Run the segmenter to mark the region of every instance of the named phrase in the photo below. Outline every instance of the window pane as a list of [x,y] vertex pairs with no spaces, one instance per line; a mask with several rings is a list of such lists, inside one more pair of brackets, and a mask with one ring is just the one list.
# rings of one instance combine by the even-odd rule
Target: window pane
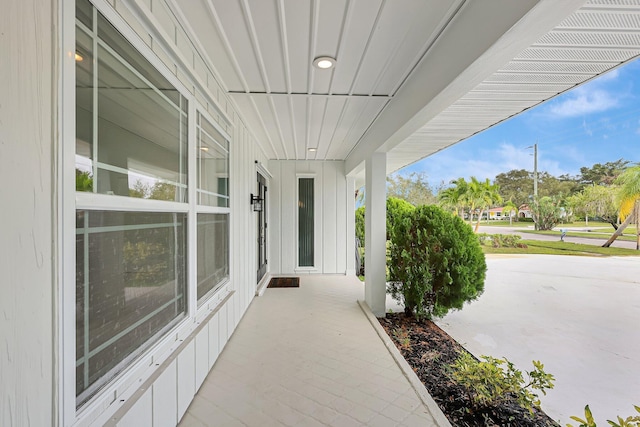
[[229,165],[229,147],[228,142],[202,115],[198,114],[198,196],[199,194],[198,204],[205,205],[223,207],[229,207],[229,192],[228,187]]
[[148,347],[165,330],[185,314],[186,270],[186,213],[154,213],[78,210],[77,214],[76,237],[76,391],[78,395],[78,404],[82,403],[124,367],[130,359]]
[[197,298],[199,299],[208,293],[229,278],[229,214],[198,214],[197,237],[197,283]]
[[310,267],[314,266],[314,178],[299,178],[299,214],[298,218],[299,236],[299,266],[304,267]]
[[[76,165],[78,181],[86,185],[77,185],[77,191],[93,191],[97,193],[182,202],[186,202],[187,152],[187,128],[186,99],[129,43],[99,14],[97,22],[98,40],[79,26],[77,30],[77,52],[87,52],[88,60],[77,61],[77,122]],[[93,69],[91,52],[96,41],[98,46],[95,55],[97,67]]]

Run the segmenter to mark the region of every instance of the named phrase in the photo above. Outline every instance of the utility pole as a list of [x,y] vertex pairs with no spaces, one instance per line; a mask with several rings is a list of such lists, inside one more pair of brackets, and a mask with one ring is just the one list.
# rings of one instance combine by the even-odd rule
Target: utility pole
[[538,194],[538,153],[537,142],[533,145],[534,151],[534,200],[537,200]]
[[[537,167],[538,160],[538,156],[537,142],[532,146],[526,148],[534,148],[534,170],[533,177],[534,187],[534,191],[533,204],[537,206],[538,198],[538,165]],[[534,218],[534,227],[537,231],[538,225]]]

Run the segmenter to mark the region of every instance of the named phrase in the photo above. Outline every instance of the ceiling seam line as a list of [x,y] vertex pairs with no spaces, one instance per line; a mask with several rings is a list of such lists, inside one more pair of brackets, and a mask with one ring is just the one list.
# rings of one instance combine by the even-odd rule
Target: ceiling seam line
[[267,92],[270,92],[270,86],[266,72],[264,61],[256,33],[255,24],[253,20],[250,8],[246,0],[241,0],[242,9],[245,21],[247,23],[247,27],[251,41],[252,46],[255,56],[257,57],[258,65],[263,83]]

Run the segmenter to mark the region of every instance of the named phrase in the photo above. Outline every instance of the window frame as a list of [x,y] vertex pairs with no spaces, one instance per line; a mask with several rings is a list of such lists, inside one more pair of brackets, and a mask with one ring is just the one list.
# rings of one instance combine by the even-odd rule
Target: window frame
[[[59,397],[54,417],[62,427],[81,423],[106,422],[115,410],[115,399],[129,399],[137,389],[134,385],[148,379],[155,371],[149,366],[158,366],[175,351],[194,329],[197,320],[207,315],[226,299],[231,292],[233,256],[233,242],[229,232],[229,279],[203,297],[200,304],[196,301],[197,285],[195,276],[197,259],[195,251],[198,213],[227,213],[229,220],[229,231],[233,226],[231,207],[221,208],[197,205],[196,192],[196,131],[195,120],[197,111],[226,138],[229,144],[229,199],[231,203],[233,189],[232,138],[233,124],[212,98],[209,107],[219,111],[219,116],[229,131],[213,119],[207,108],[203,107],[195,92],[203,88],[199,85],[188,86],[172,72],[125,20],[106,0],[88,0],[97,12],[102,14],[151,66],[172,84],[188,102],[187,125],[187,202],[164,201],[76,191],[75,183],[76,123],[76,78],[74,53],[76,49],[76,2],[62,2],[58,10],[58,20],[61,30],[61,53],[58,66],[58,115],[56,119],[60,130],[56,173],[57,205],[56,230],[57,270],[55,348],[60,356],[57,362],[57,388]],[[174,212],[187,214],[186,275],[186,315],[163,330],[163,335],[133,361],[128,368],[120,372],[81,406],[76,407],[75,365],[76,361],[75,258],[76,210],[113,210],[139,212]],[[197,82],[193,69],[184,69],[180,58],[171,48],[164,51],[186,75],[188,83]],[[145,27],[150,24],[136,9],[129,9],[134,20]],[[150,28],[150,34],[157,35],[159,30]],[[204,100],[210,96],[204,93]]]
[[[318,185],[318,176],[314,173],[296,173],[296,179],[295,216],[296,220],[295,225],[296,247],[296,255],[295,272],[315,272],[320,269],[319,262],[319,253],[321,249],[321,237],[320,230],[321,210],[320,212],[321,204],[317,201],[320,200],[319,193],[320,189]],[[300,260],[299,253],[300,247],[299,224],[299,206],[298,208],[300,185],[300,179],[313,179],[314,183],[313,184],[314,189],[313,193],[314,201],[314,209],[313,213],[314,217],[314,259],[313,266],[300,266]]]

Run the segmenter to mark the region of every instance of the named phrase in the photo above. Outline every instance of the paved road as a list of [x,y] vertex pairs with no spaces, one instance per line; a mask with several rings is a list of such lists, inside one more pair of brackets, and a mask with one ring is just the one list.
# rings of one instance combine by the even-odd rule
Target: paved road
[[609,425],[604,421],[620,415],[627,416],[635,413],[632,405],[640,405],[640,275],[640,257],[609,257],[605,258],[541,255],[488,255],[487,259],[488,269],[484,294],[476,301],[466,305],[463,310],[451,313],[437,323],[476,356],[485,354],[497,357],[506,356],[521,369],[530,371],[532,359],[543,361],[546,371],[556,376],[556,387],[542,398],[542,407],[553,418],[566,425],[571,415],[583,415],[584,404],[589,404],[599,425]]
[[[524,239],[532,240],[553,241],[559,241],[559,236],[546,235],[527,233],[521,232],[522,228],[521,227],[495,226],[481,226],[479,228],[479,233],[498,234],[515,234],[520,236]],[[565,237],[565,241],[576,243],[600,246],[606,242],[613,231],[613,227],[609,227],[601,230],[610,234],[607,236],[603,235],[602,238],[591,238]],[[631,241],[616,240],[612,245],[614,247],[636,249],[636,243]],[[568,228],[568,230],[579,231],[583,231],[587,228]],[[589,227],[588,229],[594,230],[594,227]]]

